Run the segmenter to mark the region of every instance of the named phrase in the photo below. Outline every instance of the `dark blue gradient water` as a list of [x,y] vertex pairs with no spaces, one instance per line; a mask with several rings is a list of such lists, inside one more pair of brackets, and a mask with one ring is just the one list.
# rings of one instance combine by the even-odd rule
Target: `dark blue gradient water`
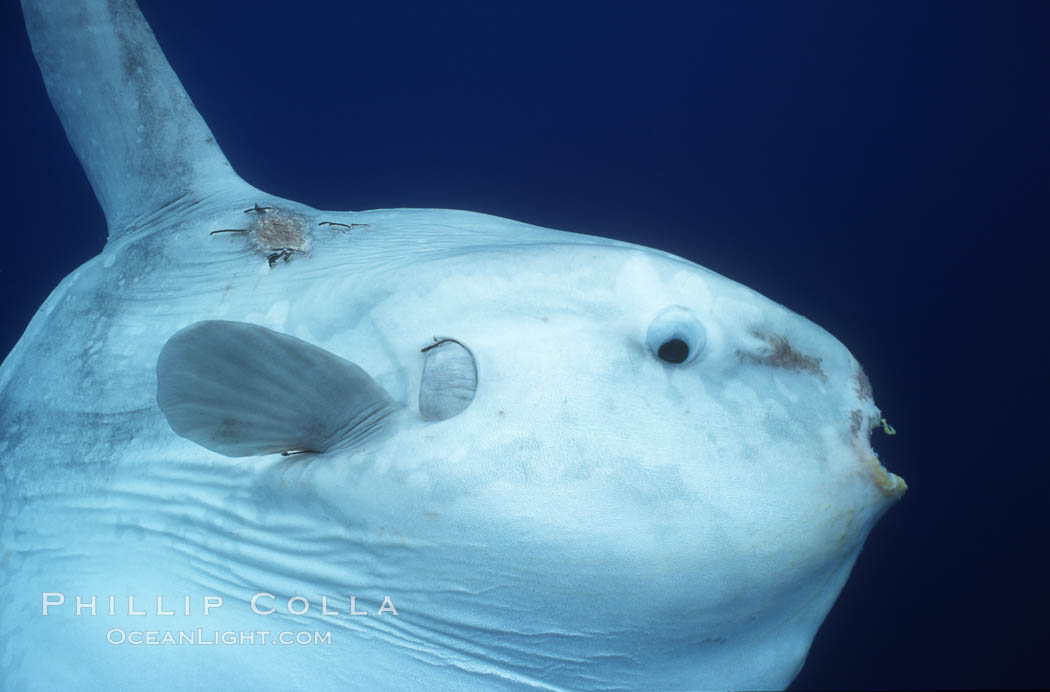
[[[173,65],[238,173],[263,190],[325,209],[432,207],[471,209],[561,229],[613,237],[672,251],[750,286],[821,324],[847,345],[868,370],[879,404],[899,435],[874,441],[886,465],[908,481],[911,491],[876,527],[794,686],[804,688],[1047,686],[1048,547],[1047,359],[1047,241],[1050,191],[1049,4],[1041,2],[582,3],[432,3],[224,2],[143,0],[143,9]],[[45,297],[67,273],[103,248],[106,231],[100,210],[48,102],[14,2],[0,7],[3,153],[0,353],[7,354]]]

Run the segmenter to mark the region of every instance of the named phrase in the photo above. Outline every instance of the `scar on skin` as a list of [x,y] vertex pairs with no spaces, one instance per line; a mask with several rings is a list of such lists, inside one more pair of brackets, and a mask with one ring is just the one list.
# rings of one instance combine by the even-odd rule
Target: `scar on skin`
[[769,352],[760,354],[739,352],[743,360],[759,363],[798,372],[808,372],[826,380],[826,376],[822,371],[820,358],[803,354],[798,351],[782,336],[774,334],[767,334],[757,331],[752,331],[752,335],[766,342],[770,348]]
[[368,227],[369,224],[356,223],[348,224],[337,222],[323,221],[317,224],[320,226],[328,226],[335,230],[339,230],[344,233],[357,228]]

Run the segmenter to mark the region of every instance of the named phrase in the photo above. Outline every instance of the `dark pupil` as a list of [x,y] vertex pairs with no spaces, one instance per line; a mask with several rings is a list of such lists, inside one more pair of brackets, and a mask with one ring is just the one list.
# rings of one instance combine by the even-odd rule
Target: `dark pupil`
[[665,361],[676,364],[684,362],[690,353],[687,344],[682,340],[678,338],[673,338],[660,345],[658,352],[658,356]]

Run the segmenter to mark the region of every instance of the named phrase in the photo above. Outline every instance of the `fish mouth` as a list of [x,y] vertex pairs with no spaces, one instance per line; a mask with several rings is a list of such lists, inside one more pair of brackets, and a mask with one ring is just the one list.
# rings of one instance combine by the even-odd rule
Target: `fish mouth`
[[854,445],[857,455],[861,462],[862,472],[869,477],[881,493],[889,499],[894,500],[900,499],[909,488],[903,478],[887,470],[883,465],[871,444],[871,437],[876,427],[880,427],[888,436],[896,433],[885,419],[876,415],[867,419],[864,431],[857,430],[854,436]]
[[887,470],[880,462],[876,454],[872,452],[866,459],[864,463],[866,472],[873,480],[881,492],[888,497],[896,500],[903,496],[908,487],[903,478]]

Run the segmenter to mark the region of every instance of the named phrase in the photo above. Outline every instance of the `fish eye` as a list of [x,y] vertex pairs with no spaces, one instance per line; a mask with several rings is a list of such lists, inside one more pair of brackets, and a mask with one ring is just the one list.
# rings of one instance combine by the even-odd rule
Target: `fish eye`
[[692,361],[702,352],[706,343],[706,332],[703,326],[691,311],[681,306],[672,306],[659,313],[648,328],[646,338],[647,345],[652,353],[661,360],[672,365],[681,365]]
[[685,341],[676,337],[668,340],[661,344],[657,352],[658,357],[665,361],[675,364],[679,364],[685,361],[689,355],[689,348]]

